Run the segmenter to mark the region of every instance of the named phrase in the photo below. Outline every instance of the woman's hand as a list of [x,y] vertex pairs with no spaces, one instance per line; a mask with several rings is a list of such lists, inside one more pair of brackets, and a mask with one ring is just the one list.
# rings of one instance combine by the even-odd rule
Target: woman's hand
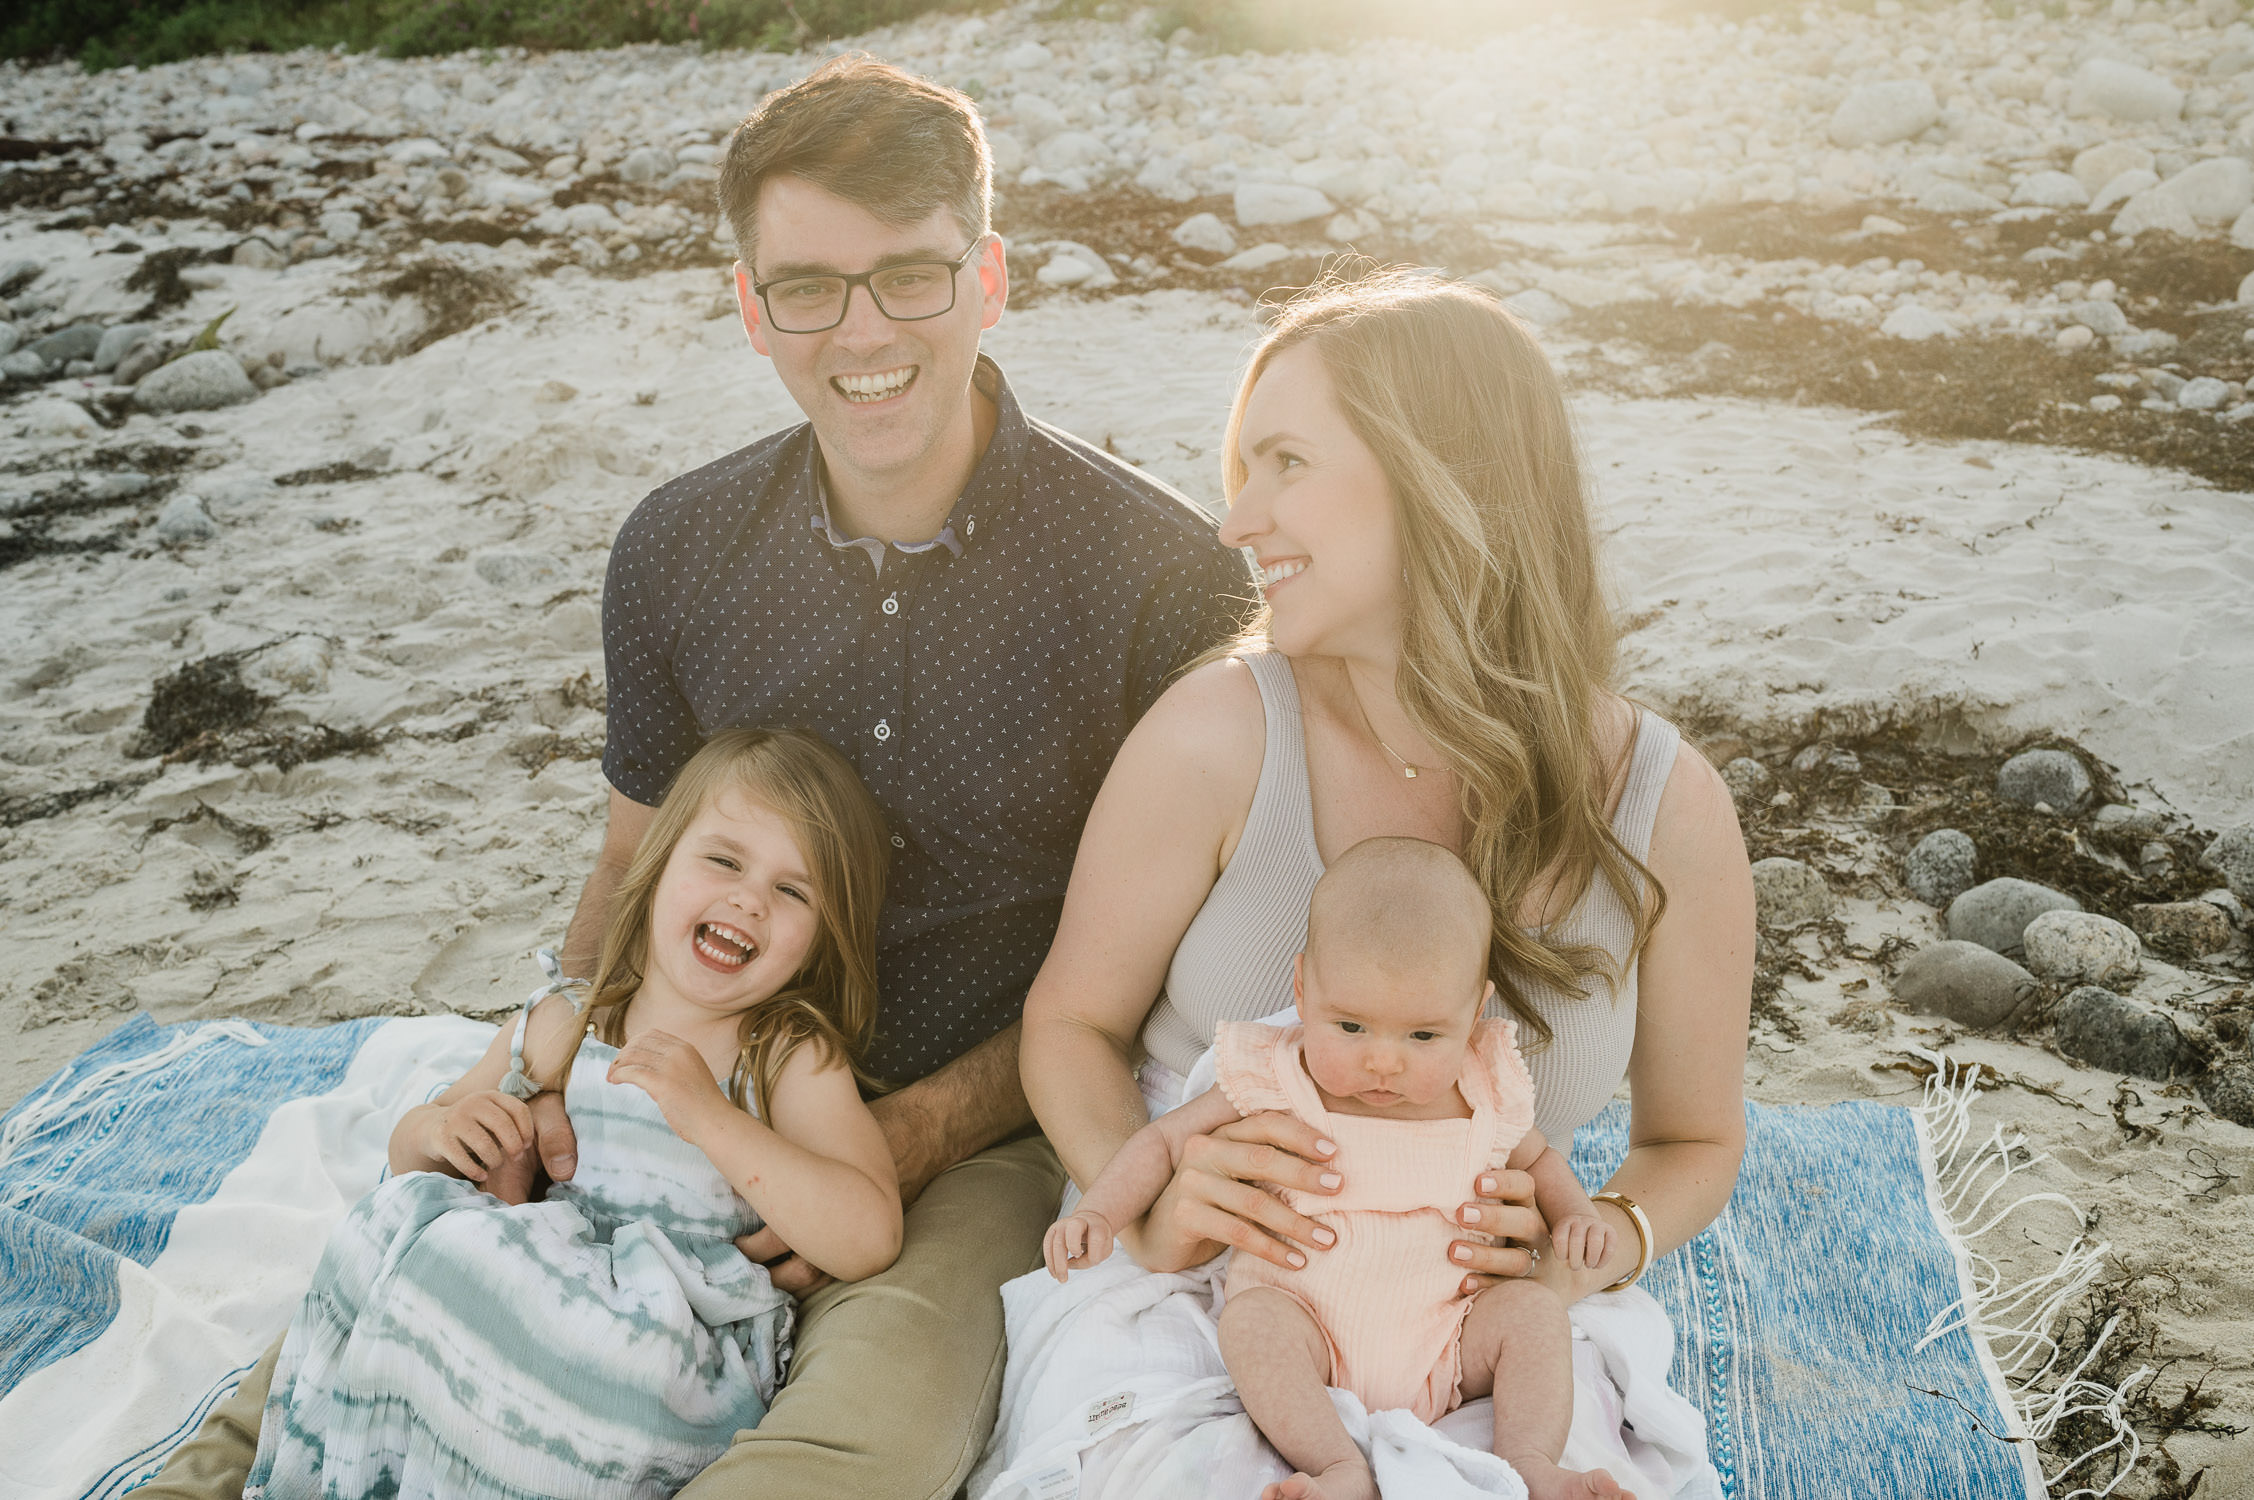
[[1544,1219],[1534,1203],[1535,1185],[1531,1175],[1523,1171],[1499,1168],[1480,1175],[1474,1183],[1475,1199],[1459,1207],[1456,1220],[1467,1229],[1503,1242],[1493,1245],[1478,1239],[1453,1240],[1448,1252],[1453,1262],[1467,1273],[1461,1287],[1466,1296],[1504,1279],[1525,1276],[1535,1268],[1532,1248],[1545,1242],[1547,1235]]
[[732,1109],[701,1053],[687,1041],[655,1029],[643,1031],[624,1046],[605,1074],[608,1081],[641,1087],[655,1100],[668,1123],[683,1140],[697,1145],[701,1126],[712,1118],[714,1108]]
[[1327,1164],[1337,1148],[1311,1125],[1287,1113],[1267,1111],[1189,1138],[1178,1171],[1141,1224],[1128,1230],[1131,1254],[1149,1270],[1178,1271],[1199,1264],[1227,1246],[1293,1270],[1305,1266],[1308,1250],[1319,1251],[1336,1242],[1332,1230],[1296,1212],[1260,1183],[1288,1187],[1319,1195],[1335,1194],[1343,1184],[1340,1175]]
[[510,1163],[527,1161],[534,1136],[533,1117],[524,1102],[495,1088],[474,1093],[432,1115],[424,1149],[427,1156],[444,1162],[466,1180],[484,1184],[489,1176]]

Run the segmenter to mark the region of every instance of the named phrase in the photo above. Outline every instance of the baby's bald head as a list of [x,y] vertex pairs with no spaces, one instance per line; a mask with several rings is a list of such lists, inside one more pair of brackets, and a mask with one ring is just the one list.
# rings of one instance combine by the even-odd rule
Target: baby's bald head
[[1492,933],[1492,909],[1486,895],[1458,856],[1435,843],[1413,838],[1385,837],[1364,840],[1345,851],[1318,881],[1309,906],[1306,963],[1313,968],[1380,966],[1394,971],[1421,970],[1442,988],[1476,994],[1483,991]]

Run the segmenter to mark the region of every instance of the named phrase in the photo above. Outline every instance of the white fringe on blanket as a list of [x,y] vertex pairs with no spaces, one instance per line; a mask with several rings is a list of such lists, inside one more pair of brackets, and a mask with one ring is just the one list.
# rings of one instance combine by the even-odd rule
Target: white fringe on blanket
[[[2087,1221],[2073,1200],[2050,1190],[2024,1193],[1990,1210],[2020,1176],[2048,1157],[2027,1154],[2025,1136],[1997,1126],[1976,1146],[1970,1117],[1983,1067],[1912,1047],[1935,1068],[1914,1110],[1935,1189],[1934,1213],[1958,1254],[1964,1296],[1932,1319],[1919,1349],[1961,1326],[1969,1330],[2006,1410],[2010,1440],[2021,1445],[2023,1462],[2053,1500],[2102,1500],[2124,1482],[2141,1457],[2141,1442],[2124,1410],[2130,1391],[2156,1372],[2143,1366],[2114,1387],[2085,1377],[2120,1320],[2108,1322],[2072,1371],[2061,1371],[2056,1329],[2067,1308],[2101,1276],[2110,1245],[2078,1234],[2050,1269],[2007,1287],[2000,1267],[1973,1246],[2032,1204],[2055,1204],[2072,1213],[2078,1228]],[[2107,1439],[2045,1475],[2034,1449],[2070,1417],[2096,1413],[2111,1432]],[[2104,1488],[2063,1488],[2069,1477],[2095,1458],[2122,1447],[2128,1457]]]

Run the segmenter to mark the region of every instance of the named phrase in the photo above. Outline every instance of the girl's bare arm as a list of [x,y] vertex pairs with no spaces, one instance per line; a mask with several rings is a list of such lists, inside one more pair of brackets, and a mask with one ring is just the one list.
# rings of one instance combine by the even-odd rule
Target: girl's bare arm
[[[514,1018],[498,1027],[485,1052],[471,1070],[430,1101],[405,1111],[389,1137],[389,1160],[392,1172],[435,1171],[489,1183],[489,1172],[462,1165],[464,1139],[481,1156],[489,1156],[488,1143],[507,1157],[528,1157],[535,1140],[530,1113],[522,1102],[496,1092],[510,1068],[516,1022]],[[576,1015],[567,999],[552,995],[539,1004],[527,1022],[525,1053],[529,1073],[556,1088],[576,1030]]]

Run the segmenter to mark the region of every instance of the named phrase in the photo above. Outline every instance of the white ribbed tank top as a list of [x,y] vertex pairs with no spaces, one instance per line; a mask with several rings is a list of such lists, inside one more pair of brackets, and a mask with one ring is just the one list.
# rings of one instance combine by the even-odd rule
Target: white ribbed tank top
[[[1143,1027],[1142,1044],[1152,1060],[1185,1077],[1212,1040],[1218,1023],[1264,1017],[1292,1006],[1291,960],[1304,947],[1309,900],[1324,866],[1316,847],[1299,696],[1287,656],[1270,651],[1241,657],[1256,681],[1267,721],[1263,765],[1237,848],[1176,948],[1163,992]],[[1536,1092],[1535,1126],[1562,1151],[1572,1135],[1610,1100],[1624,1080],[1635,1031],[1637,973],[1630,965],[1617,991],[1603,974],[1590,976],[1582,993],[1526,982],[1526,998],[1553,1028],[1551,1045],[1525,1058]],[[1672,724],[1642,709],[1629,771],[1611,826],[1636,858],[1646,860],[1659,801],[1675,762],[1679,736]],[[1633,942],[1633,914],[1601,877],[1554,930],[1566,942],[1601,947],[1619,963]]]

